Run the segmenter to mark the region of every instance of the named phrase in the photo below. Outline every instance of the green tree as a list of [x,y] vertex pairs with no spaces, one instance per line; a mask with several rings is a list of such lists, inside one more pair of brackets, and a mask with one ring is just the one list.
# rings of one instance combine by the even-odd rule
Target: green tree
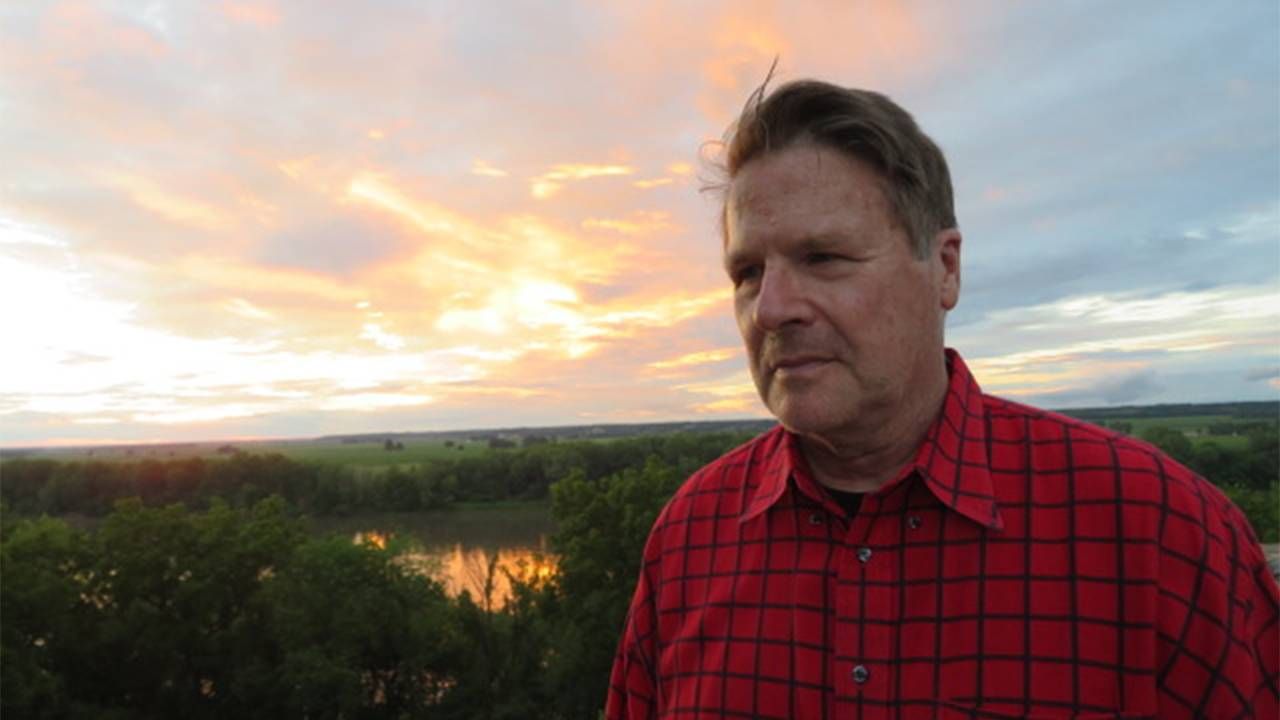
[[632,469],[593,481],[579,470],[552,486],[553,514],[559,527],[552,543],[560,558],[556,597],[547,601],[547,614],[554,625],[552,644],[558,650],[548,663],[545,681],[555,688],[554,699],[560,717],[593,717],[603,702],[614,651],[637,580],[643,547],[656,516],[684,478],[656,456],[649,456],[642,469]]
[[385,493],[387,509],[398,512],[415,512],[420,509],[421,503],[418,482],[415,476],[397,466],[393,466],[387,472],[385,479]]
[[1246,484],[1256,489],[1268,489],[1280,481],[1280,434],[1274,424],[1269,426],[1255,426],[1246,431],[1248,446],[1248,457],[1245,463],[1244,473]]
[[259,610],[269,628],[264,649],[256,655],[272,661],[256,669],[254,687],[241,686],[265,715],[319,718],[352,718],[422,716],[445,701],[454,682],[460,642],[452,623],[448,600],[440,584],[406,569],[396,561],[395,552],[368,545],[354,545],[342,536],[306,542],[292,560],[269,578],[259,598]]
[[1142,432],[1142,439],[1156,446],[1175,460],[1185,465],[1190,465],[1194,459],[1194,454],[1192,442],[1185,434],[1178,430],[1165,426],[1152,426]]
[[86,572],[85,537],[59,520],[43,519],[6,524],[0,546],[0,572],[4,573],[0,587],[0,605],[3,609],[3,621],[0,626],[0,715],[7,717],[63,716],[71,709],[63,668],[77,656],[83,632],[93,626],[84,620],[81,579]]

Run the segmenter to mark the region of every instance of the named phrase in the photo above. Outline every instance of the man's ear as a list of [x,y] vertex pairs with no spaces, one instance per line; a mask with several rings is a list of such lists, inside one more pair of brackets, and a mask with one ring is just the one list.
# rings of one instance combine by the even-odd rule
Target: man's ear
[[962,237],[958,228],[950,228],[940,231],[934,238],[933,252],[939,279],[939,293],[941,309],[948,311],[953,309],[958,302],[961,283],[961,271],[960,264]]

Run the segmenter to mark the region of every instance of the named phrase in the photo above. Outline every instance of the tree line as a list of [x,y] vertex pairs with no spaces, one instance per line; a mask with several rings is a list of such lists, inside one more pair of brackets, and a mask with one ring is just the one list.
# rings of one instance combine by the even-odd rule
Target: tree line
[[278,495],[297,511],[318,515],[341,515],[364,512],[410,512],[445,508],[457,502],[485,502],[501,500],[538,500],[547,498],[552,482],[580,469],[589,477],[598,478],[643,465],[648,456],[659,456],[674,466],[695,469],[748,437],[740,431],[636,437],[603,442],[584,441],[541,443],[413,465],[371,469],[332,464],[298,462],[279,454],[260,455],[238,452],[219,459],[196,458],[168,460],[62,462],[45,459],[20,459],[3,462],[0,498],[12,512],[24,515],[107,514],[118,500],[138,496],[146,506],[180,503],[191,509],[207,508],[216,497],[235,507],[248,507],[269,496]]

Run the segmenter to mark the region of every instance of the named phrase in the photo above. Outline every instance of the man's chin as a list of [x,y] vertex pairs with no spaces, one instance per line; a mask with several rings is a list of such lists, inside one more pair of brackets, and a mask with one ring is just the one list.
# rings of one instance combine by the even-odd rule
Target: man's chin
[[838,418],[825,403],[798,401],[792,397],[775,404],[768,404],[770,410],[784,428],[795,434],[804,435],[825,436],[842,426],[842,418]]

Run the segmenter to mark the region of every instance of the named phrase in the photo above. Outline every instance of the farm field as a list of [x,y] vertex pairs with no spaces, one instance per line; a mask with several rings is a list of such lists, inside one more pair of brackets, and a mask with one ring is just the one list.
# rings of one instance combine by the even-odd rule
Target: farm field
[[1127,434],[1140,438],[1151,428],[1163,427],[1175,430],[1184,434],[1197,446],[1212,443],[1226,450],[1244,450],[1248,445],[1248,437],[1242,433],[1230,434],[1212,434],[1213,426],[1228,423],[1240,423],[1242,419],[1221,415],[1196,415],[1164,418],[1137,417],[1133,418],[1117,418],[1110,423],[1123,422],[1131,423],[1132,429]]
[[[345,465],[354,467],[377,468],[423,464],[441,460],[471,457],[491,451],[486,443],[470,441],[416,440],[400,440],[401,449],[387,450],[383,442],[343,442],[338,440],[324,441],[304,441],[207,443],[174,445],[140,445],[116,447],[52,449],[20,452],[24,458],[46,458],[66,462],[100,461],[115,462],[148,460],[178,460],[196,458],[215,460],[228,457],[233,449],[254,454],[280,454],[297,462]],[[15,456],[7,451],[2,454],[7,460]]]
[[1223,450],[1242,451],[1249,447],[1248,431],[1249,427],[1270,426],[1272,433],[1280,432],[1280,406],[1274,403],[1233,403],[1202,406],[1189,405],[1173,408],[1158,406],[1137,406],[1129,408],[1104,408],[1068,410],[1063,413],[1140,438],[1157,428],[1166,428],[1183,434],[1197,447],[1212,443]]

